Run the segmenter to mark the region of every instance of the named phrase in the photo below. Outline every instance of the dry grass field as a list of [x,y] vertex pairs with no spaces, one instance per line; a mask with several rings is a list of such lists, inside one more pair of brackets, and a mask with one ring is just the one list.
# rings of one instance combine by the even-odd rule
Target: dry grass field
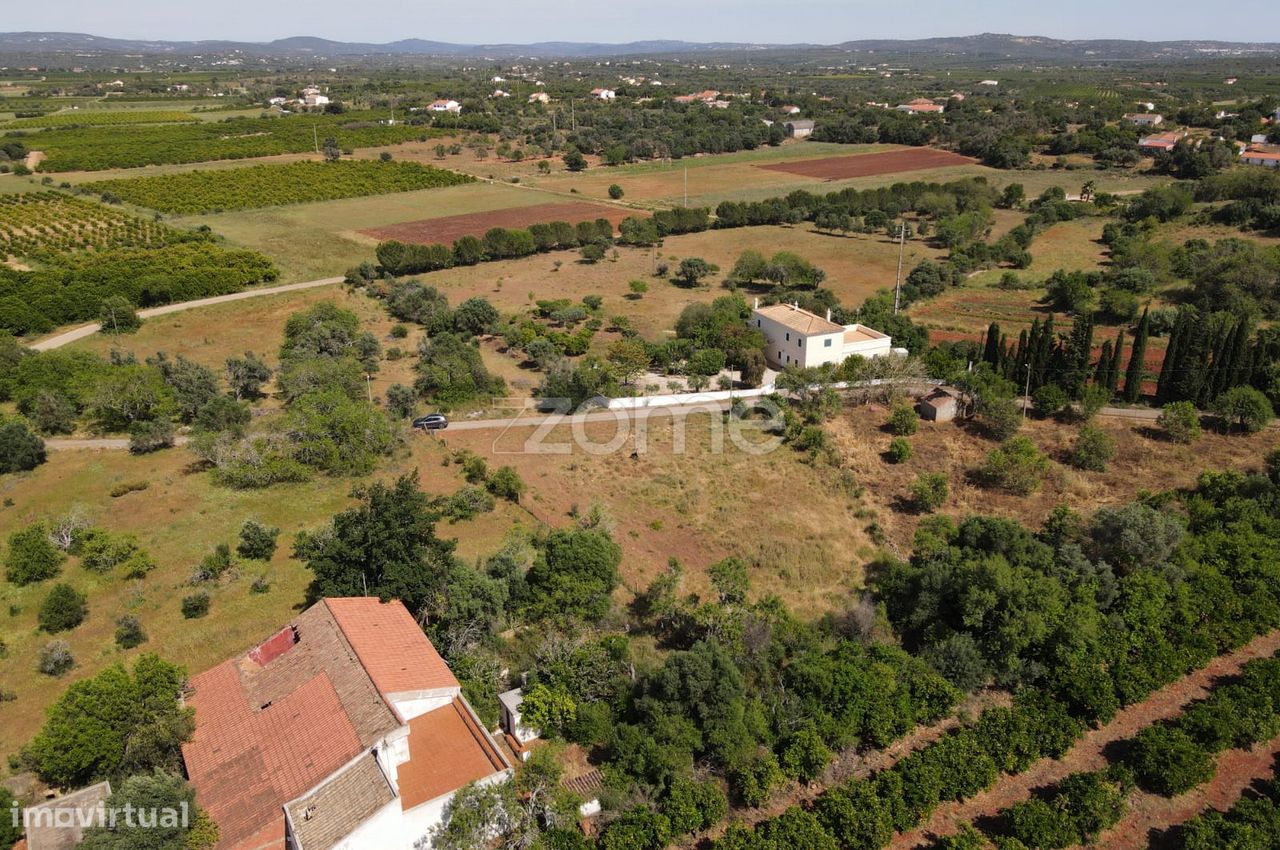
[[[299,530],[320,526],[334,513],[350,505],[349,491],[362,480],[331,479],[242,493],[213,486],[207,473],[192,470],[193,456],[182,448],[140,457],[117,451],[52,452],[49,461],[32,472],[0,478],[0,539],[31,521],[56,518],[77,507],[102,528],[135,534],[158,565],[142,582],[92,574],[70,559],[58,577],[89,596],[89,616],[83,625],[63,636],[71,645],[78,666],[65,678],[53,679],[36,673],[36,653],[50,637],[36,630],[36,612],[52,582],[22,588],[0,583],[0,635],[9,649],[0,660],[0,688],[15,691],[17,701],[0,704],[0,756],[9,754],[28,741],[41,725],[44,709],[72,682],[137,652],[150,651],[187,665],[192,672],[203,670],[276,630],[302,606],[310,574],[290,557],[292,536]],[[212,591],[212,610],[204,619],[183,620],[179,608],[181,599],[194,591],[186,584],[201,557],[219,542],[234,545],[240,525],[249,517],[282,529],[279,549],[270,565],[246,562]],[[503,502],[494,512],[457,525],[441,524],[440,535],[459,538],[458,554],[468,562],[496,551],[511,527],[535,523],[527,512]],[[418,468],[423,489],[432,493],[452,492],[463,483],[457,466],[441,467],[442,450],[422,452],[405,447],[374,476],[383,479]],[[124,653],[114,645],[115,620],[126,613],[139,617],[150,639],[139,650]],[[108,494],[116,484],[146,480],[148,488],[115,499]],[[272,582],[269,594],[252,594],[249,584],[262,573]],[[410,434],[408,444],[428,438]]]

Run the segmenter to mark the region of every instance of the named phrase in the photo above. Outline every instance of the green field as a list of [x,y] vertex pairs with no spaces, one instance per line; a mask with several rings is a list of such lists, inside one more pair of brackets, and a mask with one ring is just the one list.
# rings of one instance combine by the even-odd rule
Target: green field
[[115,127],[74,127],[47,129],[23,139],[30,149],[43,151],[47,157],[39,166],[44,172],[85,170],[90,171],[168,163],[200,162],[223,159],[240,159],[317,150],[324,139],[332,136],[341,148],[377,147],[433,135],[433,131],[425,127],[379,124],[382,114],[348,114],[342,115],[313,115],[272,118],[229,118],[225,121],[159,125],[131,125]]
[[284,164],[260,164],[232,170],[210,171],[197,170],[179,174],[119,179],[82,184],[84,188],[106,197],[113,196],[133,204],[172,214],[195,214],[247,209],[394,193],[454,186],[474,182],[474,178],[454,172],[410,162],[384,162],[376,160],[347,160],[330,163],[307,161]]
[[189,112],[145,110],[93,110],[88,109],[53,113],[39,117],[15,120],[0,124],[0,132],[15,129],[31,129],[81,126],[110,127],[137,124],[158,124],[196,122],[201,120]]

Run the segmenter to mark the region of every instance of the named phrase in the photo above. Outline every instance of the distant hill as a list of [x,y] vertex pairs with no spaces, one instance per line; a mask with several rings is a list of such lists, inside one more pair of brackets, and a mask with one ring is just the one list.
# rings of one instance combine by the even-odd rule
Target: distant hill
[[1157,42],[1122,40],[1063,40],[1044,37],[997,34],[905,40],[885,39],[851,41],[828,45],[655,40],[613,44],[574,42],[544,42],[525,44],[459,44],[410,38],[382,44],[336,41],[317,37],[299,36],[264,42],[213,41],[172,41],[105,38],[87,34],[56,32],[0,32],[0,55],[51,55],[74,54],[83,56],[136,55],[204,56],[235,54],[256,57],[297,58],[400,56],[481,57],[589,57],[769,51],[893,55],[925,54],[1036,60],[1110,61],[1193,58],[1220,55],[1280,55],[1280,43],[1243,43],[1192,40]]

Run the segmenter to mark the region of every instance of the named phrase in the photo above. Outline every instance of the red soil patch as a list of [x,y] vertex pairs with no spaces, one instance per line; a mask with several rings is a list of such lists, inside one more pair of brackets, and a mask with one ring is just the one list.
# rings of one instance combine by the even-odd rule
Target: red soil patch
[[1145,850],[1149,847],[1175,846],[1168,840],[1172,829],[1209,810],[1228,811],[1256,781],[1272,778],[1280,748],[1280,736],[1247,750],[1230,750],[1219,758],[1214,779],[1180,796],[1170,799],[1137,791],[1130,799],[1131,806],[1128,815],[1095,842],[1096,846],[1117,850]]
[[382,240],[395,240],[414,244],[451,243],[465,235],[482,236],[493,227],[522,228],[532,224],[565,221],[574,224],[578,222],[606,218],[616,227],[624,218],[644,214],[636,210],[599,204],[572,201],[563,203],[552,203],[420,220],[359,231],[363,234]]
[[[968,800],[940,805],[920,828],[896,835],[888,850],[902,850],[927,846],[933,838],[952,834],[962,825],[997,813],[1029,798],[1035,789],[1055,784],[1072,773],[1102,769],[1109,764],[1103,750],[1114,742],[1131,738],[1150,725],[1179,715],[1190,701],[1204,698],[1220,679],[1238,674],[1245,663],[1254,659],[1271,657],[1280,647],[1280,629],[1259,637],[1236,651],[1215,658],[1206,666],[1155,692],[1144,701],[1124,709],[1107,725],[1087,732],[1061,760],[1043,759],[1021,774],[1002,776],[993,787]],[[1219,767],[1230,772],[1236,772],[1229,761]],[[1218,799],[1212,796],[1206,799],[1211,805]],[[1255,770],[1256,765],[1248,765],[1243,771]]]
[[975,164],[977,160],[946,151],[928,148],[911,148],[900,150],[867,154],[833,157],[756,166],[761,168],[824,180],[838,180],[944,167]]

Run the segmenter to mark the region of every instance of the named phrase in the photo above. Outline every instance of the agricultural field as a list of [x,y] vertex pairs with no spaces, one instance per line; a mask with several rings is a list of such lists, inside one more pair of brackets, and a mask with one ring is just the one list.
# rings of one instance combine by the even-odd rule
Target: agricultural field
[[225,159],[239,159],[318,150],[321,140],[332,136],[342,149],[377,147],[430,136],[435,132],[425,127],[377,124],[385,115],[348,113],[344,115],[295,116],[275,118],[229,118],[224,121],[171,125],[132,125],[112,128],[78,127],[47,129],[24,139],[29,148],[45,153],[39,169],[45,172],[90,171],[155,164],[200,162]]
[[411,162],[385,162],[377,160],[344,160],[336,162],[305,161],[285,164],[262,164],[217,171],[195,170],[177,174],[117,179],[80,184],[83,189],[169,214],[187,215],[240,210],[441,188],[474,182],[474,178],[455,172]]
[[481,236],[491,228],[525,228],[532,224],[562,221],[574,223],[602,218],[609,220],[616,227],[623,219],[637,213],[629,208],[574,201],[560,203],[546,203],[478,213],[424,219],[376,228],[361,230],[362,234],[380,241],[393,240],[415,244],[452,243],[465,235]]
[[0,260],[8,258],[31,258],[43,255],[85,250],[106,250],[118,248],[153,247],[180,241],[190,236],[161,223],[59,192],[44,191],[0,195]]
[[827,181],[898,174],[908,172],[974,164],[976,160],[945,151],[925,148],[909,148],[900,150],[807,160],[800,162],[778,163],[757,166],[761,168]]
[[0,327],[19,335],[49,331],[60,325],[94,317],[104,296],[121,294],[137,307],[234,292],[256,282],[274,279],[276,270],[268,258],[253,251],[223,248],[214,235],[179,229],[63,193],[45,192],[0,195],[0,257],[6,261],[0,268]]
[[199,122],[200,118],[189,112],[178,111],[101,109],[97,110],[85,109],[52,113],[38,117],[19,119],[0,123],[0,132],[17,129],[33,129],[67,127],[115,127],[138,124],[165,124]]

